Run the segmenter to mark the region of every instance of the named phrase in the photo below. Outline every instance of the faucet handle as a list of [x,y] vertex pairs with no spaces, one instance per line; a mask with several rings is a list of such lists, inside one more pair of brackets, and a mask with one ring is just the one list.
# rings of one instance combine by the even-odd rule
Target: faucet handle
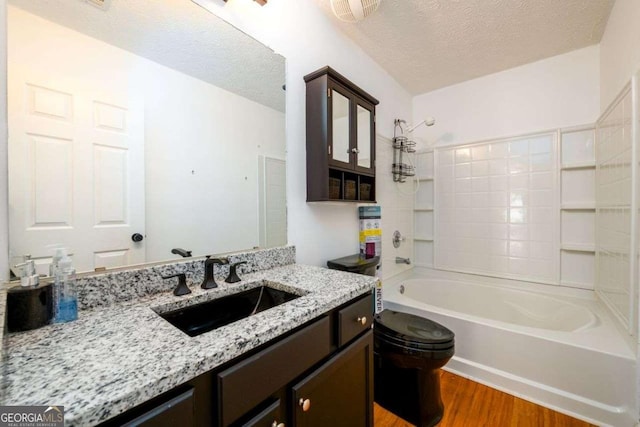
[[191,293],[191,291],[186,283],[186,273],[179,273],[174,275],[166,276],[161,277],[164,279],[168,279],[178,277],[178,286],[174,289],[173,294],[179,296],[185,295]]
[[241,281],[241,280],[237,273],[237,267],[240,265],[247,264],[247,261],[243,261],[232,264],[231,263],[229,275],[228,276],[225,280],[225,282],[230,283],[235,283]]

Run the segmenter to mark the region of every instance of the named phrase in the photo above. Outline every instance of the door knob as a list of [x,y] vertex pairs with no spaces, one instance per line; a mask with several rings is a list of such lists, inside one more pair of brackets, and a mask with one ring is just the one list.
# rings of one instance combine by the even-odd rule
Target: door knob
[[144,236],[142,234],[138,233],[134,233],[131,237],[132,241],[135,242],[141,242],[144,238]]
[[310,409],[311,403],[312,402],[308,399],[303,399],[302,397],[299,401],[299,406],[303,408],[301,409],[305,412],[306,412]]
[[350,151],[352,151],[352,153],[355,153],[357,154],[361,151],[357,148],[354,148]]

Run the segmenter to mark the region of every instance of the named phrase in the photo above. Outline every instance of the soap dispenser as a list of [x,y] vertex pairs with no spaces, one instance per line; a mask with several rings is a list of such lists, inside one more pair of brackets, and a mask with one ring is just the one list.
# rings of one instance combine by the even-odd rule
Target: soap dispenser
[[6,324],[9,332],[19,332],[34,329],[45,325],[49,323],[53,317],[54,308],[53,303],[53,293],[51,283],[39,283],[39,278],[36,272],[35,261],[30,259],[30,256],[25,256],[25,261],[13,267],[20,268],[20,274],[21,286],[15,286],[7,290]]
[[14,267],[18,267],[22,268],[20,278],[21,286],[26,287],[37,286],[39,283],[39,277],[36,271],[35,261],[30,258],[30,255],[25,255],[25,260],[22,264],[18,264]]
[[59,323],[69,322],[78,319],[78,311],[76,283],[75,271],[73,267],[71,258],[65,253],[63,258],[58,261],[58,265],[55,272],[56,304],[56,310],[55,321]]
[[58,268],[60,260],[66,257],[67,253],[65,248],[57,247],[59,248],[55,248],[55,250],[54,255],[53,255],[51,264],[49,266],[49,275],[50,277],[55,278],[57,268]]

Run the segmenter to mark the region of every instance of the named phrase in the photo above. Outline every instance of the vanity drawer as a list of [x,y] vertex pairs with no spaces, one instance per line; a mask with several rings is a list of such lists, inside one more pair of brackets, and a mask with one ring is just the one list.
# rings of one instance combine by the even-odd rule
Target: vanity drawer
[[338,346],[342,346],[349,342],[354,338],[370,328],[373,320],[373,294],[368,295],[354,302],[338,311]]
[[177,425],[190,426],[195,425],[194,418],[194,389],[190,388],[180,394],[153,407],[147,410],[132,420],[119,424],[124,427],[140,427],[138,426],[150,427],[168,425]]
[[217,376],[217,384],[219,396],[219,417],[221,425],[226,426],[233,422],[269,397],[306,370],[330,354],[331,350],[331,330],[329,317],[325,316],[320,320],[287,337],[250,357],[221,372]]

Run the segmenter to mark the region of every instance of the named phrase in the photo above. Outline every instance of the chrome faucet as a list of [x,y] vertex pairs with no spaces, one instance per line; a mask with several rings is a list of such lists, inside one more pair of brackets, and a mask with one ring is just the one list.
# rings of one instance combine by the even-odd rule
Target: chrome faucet
[[409,265],[411,264],[411,262],[410,258],[408,258],[396,257],[395,260],[396,264],[404,264],[402,263]]

